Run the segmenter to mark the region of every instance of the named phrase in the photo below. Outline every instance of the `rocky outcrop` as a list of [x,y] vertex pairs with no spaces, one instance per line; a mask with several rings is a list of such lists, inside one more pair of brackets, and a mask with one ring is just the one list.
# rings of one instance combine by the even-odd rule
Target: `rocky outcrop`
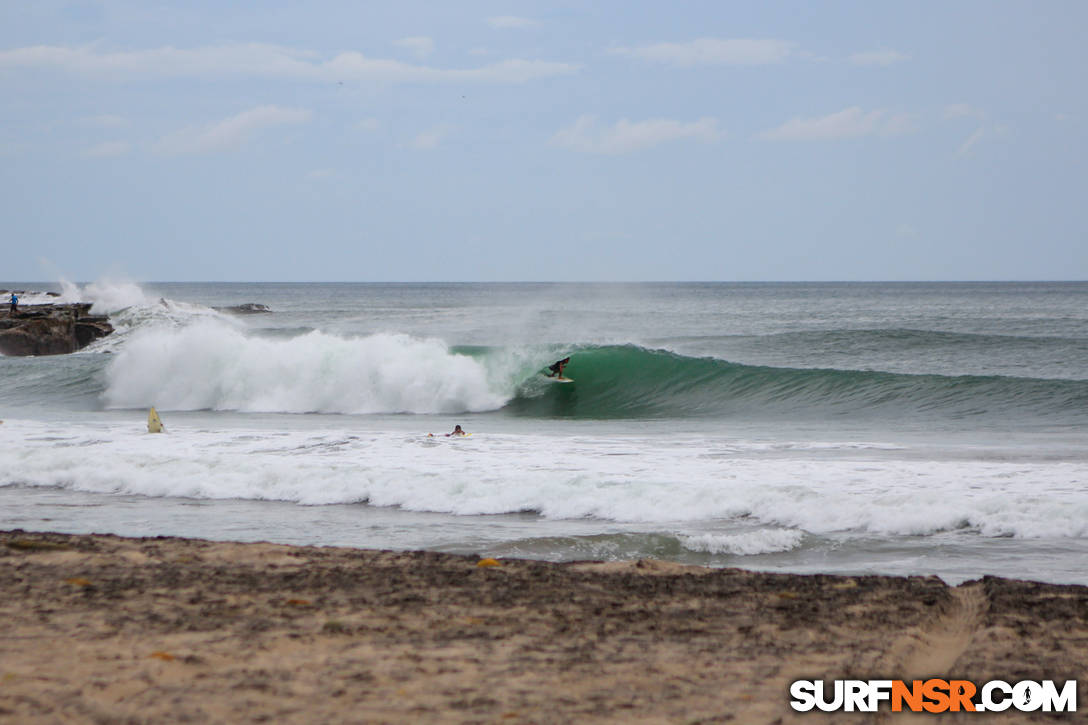
[[271,313],[272,311],[267,305],[256,303],[244,303],[244,304],[222,307],[214,307],[213,309],[224,313],[235,314],[252,314]]
[[10,305],[4,304],[0,309],[0,354],[14,356],[66,354],[79,350],[94,341],[112,333],[114,329],[105,316],[89,315],[91,303],[74,303],[70,304],[20,305],[14,313],[10,312]]
[[50,297],[60,297],[62,294],[53,291],[41,292],[30,292],[26,290],[16,290],[0,289],[0,297],[2,297],[4,302],[8,301],[11,293],[14,292],[17,296],[21,297],[27,294],[44,294]]

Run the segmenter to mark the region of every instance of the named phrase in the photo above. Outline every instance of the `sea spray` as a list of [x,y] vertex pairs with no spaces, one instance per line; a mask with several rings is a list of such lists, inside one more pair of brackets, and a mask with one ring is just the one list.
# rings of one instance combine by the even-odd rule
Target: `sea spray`
[[789,551],[801,545],[804,535],[801,531],[786,529],[759,529],[754,531],[729,534],[704,534],[681,537],[680,540],[684,547],[692,551],[719,554],[725,553],[744,556]]
[[92,302],[92,312],[96,314],[110,314],[128,307],[139,306],[148,306],[154,303],[155,299],[148,296],[142,288],[134,282],[119,280],[101,280],[81,286],[63,279],[59,283],[62,289],[61,295],[56,301],[63,302]]

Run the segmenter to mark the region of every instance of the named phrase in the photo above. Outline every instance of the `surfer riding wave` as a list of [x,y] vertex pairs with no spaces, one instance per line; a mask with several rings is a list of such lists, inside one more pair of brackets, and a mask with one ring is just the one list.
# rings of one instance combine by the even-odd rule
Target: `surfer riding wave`
[[570,360],[569,356],[556,362],[549,366],[548,371],[549,369],[548,377],[557,377],[561,379],[563,378],[563,371]]

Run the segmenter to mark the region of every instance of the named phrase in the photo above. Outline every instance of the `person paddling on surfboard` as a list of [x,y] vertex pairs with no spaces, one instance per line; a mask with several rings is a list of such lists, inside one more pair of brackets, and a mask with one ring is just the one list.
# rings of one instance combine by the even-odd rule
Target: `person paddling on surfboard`
[[563,370],[570,360],[569,356],[554,363],[548,368],[550,372],[549,371],[548,377],[554,377],[563,378]]
[[[464,437],[470,435],[462,429],[462,428],[459,424],[455,426],[455,429],[450,433],[444,434],[445,437]],[[433,433],[429,433],[427,438],[431,438],[435,437]]]

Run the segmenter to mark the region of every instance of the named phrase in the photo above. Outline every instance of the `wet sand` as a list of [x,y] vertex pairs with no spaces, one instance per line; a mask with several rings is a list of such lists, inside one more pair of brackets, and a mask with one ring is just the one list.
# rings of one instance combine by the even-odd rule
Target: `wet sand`
[[[988,578],[951,588],[934,577],[794,575],[697,568],[656,561],[560,564],[512,560],[482,567],[475,556],[214,542],[174,538],[128,539],[105,535],[81,536],[0,531],[0,722],[444,722],[909,722],[912,714],[798,714],[789,709],[789,683],[796,679],[955,677],[969,680],[1084,679],[1088,669],[1088,588]],[[1080,714],[960,715],[965,722],[1083,721]],[[1077,701],[1088,705],[1082,680]]]

